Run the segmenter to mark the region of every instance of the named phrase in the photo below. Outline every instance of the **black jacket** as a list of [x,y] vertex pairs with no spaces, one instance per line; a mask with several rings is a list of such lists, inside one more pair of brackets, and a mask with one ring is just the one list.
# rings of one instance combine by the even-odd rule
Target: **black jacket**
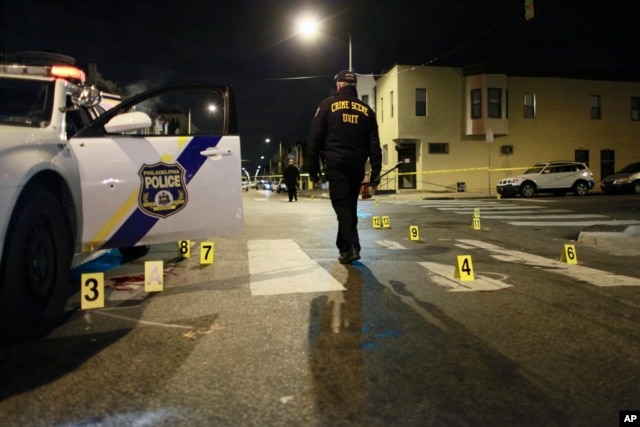
[[292,164],[290,164],[284,169],[283,173],[283,177],[287,186],[292,185],[296,185],[300,179],[300,173],[298,167]]
[[382,156],[375,112],[369,106],[358,99],[356,87],[352,86],[345,86],[333,95],[320,103],[312,122],[308,141],[310,157],[310,176],[318,175],[320,171],[319,159],[322,155],[327,164],[327,169],[340,168],[364,167],[365,162],[369,157],[371,168],[371,176],[373,180],[380,175]]

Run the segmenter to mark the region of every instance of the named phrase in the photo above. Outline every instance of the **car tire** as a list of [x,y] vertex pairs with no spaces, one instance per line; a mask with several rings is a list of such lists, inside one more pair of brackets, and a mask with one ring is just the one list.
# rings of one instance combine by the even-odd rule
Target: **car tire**
[[119,248],[119,251],[123,258],[130,259],[134,259],[139,258],[144,256],[148,253],[150,249],[150,245],[143,245],[139,246]]
[[524,197],[529,198],[534,196],[536,192],[536,189],[533,183],[530,182],[526,182],[521,185],[520,189],[520,193],[522,197]]
[[0,268],[0,338],[4,341],[16,341],[37,338],[51,331],[60,322],[69,293],[69,281],[73,248],[72,233],[65,211],[56,197],[43,187],[36,186],[26,190],[19,200],[10,222],[3,251],[3,262]]
[[574,195],[579,196],[583,196],[587,195],[589,188],[586,182],[584,181],[576,181],[578,182],[574,183],[573,190]]
[[631,189],[632,193],[636,194],[640,194],[640,180],[637,180],[631,183]]

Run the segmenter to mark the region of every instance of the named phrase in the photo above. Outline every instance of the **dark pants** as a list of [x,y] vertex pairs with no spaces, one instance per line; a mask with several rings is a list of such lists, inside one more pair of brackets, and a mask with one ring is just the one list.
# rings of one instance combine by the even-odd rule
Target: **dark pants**
[[358,222],[357,211],[357,205],[361,184],[364,177],[364,170],[362,166],[358,167],[351,167],[333,168],[328,170],[330,197],[333,208],[337,216],[338,224],[338,230],[336,244],[340,252],[346,252],[353,246],[359,251],[361,250],[357,226]]
[[297,199],[297,182],[286,182],[289,200],[290,202],[295,199],[296,201]]

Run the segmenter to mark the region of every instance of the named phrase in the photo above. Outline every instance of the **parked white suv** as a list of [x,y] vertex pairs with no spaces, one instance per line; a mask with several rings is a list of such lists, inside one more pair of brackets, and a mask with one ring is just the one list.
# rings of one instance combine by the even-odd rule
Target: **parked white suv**
[[531,197],[538,193],[552,193],[556,195],[564,196],[567,192],[571,192],[575,195],[582,196],[586,195],[590,189],[594,188],[595,182],[592,173],[586,164],[580,162],[564,161],[553,161],[545,163],[539,163],[530,168],[523,174],[518,176],[501,179],[496,187],[499,194],[506,197],[513,196],[519,194],[523,197]]

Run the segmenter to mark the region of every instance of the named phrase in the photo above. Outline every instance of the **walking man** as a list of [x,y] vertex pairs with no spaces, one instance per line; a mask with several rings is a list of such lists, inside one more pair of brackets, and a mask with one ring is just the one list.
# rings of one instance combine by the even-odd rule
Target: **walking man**
[[357,78],[354,72],[347,70],[338,73],[335,77],[337,93],[321,102],[312,121],[309,138],[310,166],[310,179],[316,184],[319,180],[321,155],[325,158],[330,197],[338,222],[336,245],[339,251],[339,263],[349,264],[360,259],[360,245],[357,227],[357,202],[365,172],[365,164],[368,158],[371,166],[370,184],[375,185],[380,175],[382,159],[376,116],[372,108],[358,99],[356,86]]
[[289,159],[288,165],[283,172],[283,177],[285,181],[287,187],[289,202],[293,200],[297,201],[297,188],[300,182],[300,172],[298,168],[294,163],[293,159]]

